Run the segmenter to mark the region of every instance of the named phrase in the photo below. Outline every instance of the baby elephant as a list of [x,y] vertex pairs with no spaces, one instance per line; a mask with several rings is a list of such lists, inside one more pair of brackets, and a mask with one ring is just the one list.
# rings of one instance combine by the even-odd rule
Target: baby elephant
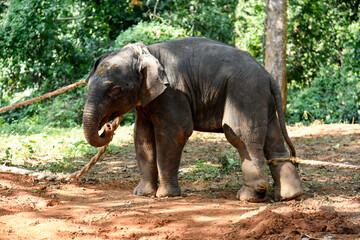
[[[288,159],[295,154],[295,149],[288,136],[281,105],[281,94],[278,86],[269,73],[248,53],[219,42],[202,38],[188,38],[145,46],[141,43],[128,45],[122,49],[102,56],[96,61],[88,79],[88,96],[84,110],[83,121],[85,137],[91,146],[99,147],[109,143],[112,137],[112,130],[108,123],[103,133],[99,136],[98,132],[107,122],[136,108],[135,132],[134,137],[137,160],[141,175],[141,180],[133,194],[157,196],[161,197],[182,195],[178,180],[178,170],[183,148],[193,131],[223,132],[230,143],[238,150],[241,159],[244,184],[237,194],[237,199],[253,202],[260,202],[266,200],[269,189],[267,172],[265,160],[269,160],[270,169],[276,185],[275,200],[284,200],[296,198],[304,192],[295,165],[290,161],[270,161],[274,159]],[[291,156],[286,149],[285,141],[289,147]]]

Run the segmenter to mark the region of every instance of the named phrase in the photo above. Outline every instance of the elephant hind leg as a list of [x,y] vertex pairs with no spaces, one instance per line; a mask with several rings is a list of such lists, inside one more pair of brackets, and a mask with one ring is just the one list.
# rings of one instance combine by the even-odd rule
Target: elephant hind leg
[[[275,162],[269,164],[271,173],[275,183],[275,201],[286,200],[290,200],[302,195],[303,191],[301,181],[298,174],[297,167],[290,161],[286,161],[282,162]],[[290,156],[285,146],[284,140],[282,136],[278,120],[275,115],[268,125],[267,135],[266,137],[264,151],[267,160],[279,158],[289,158]]]
[[243,178],[244,184],[237,194],[237,198],[242,201],[257,202],[262,202],[267,200],[268,188],[269,190],[267,171],[263,153],[263,145],[265,136],[263,128],[256,128],[251,130],[244,127],[240,128],[231,127],[225,123],[223,127],[226,138],[235,147],[236,147],[241,158]]

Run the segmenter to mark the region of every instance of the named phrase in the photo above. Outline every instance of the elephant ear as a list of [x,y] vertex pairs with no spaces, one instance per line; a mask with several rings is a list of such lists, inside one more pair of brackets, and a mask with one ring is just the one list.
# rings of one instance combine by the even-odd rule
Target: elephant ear
[[160,63],[153,55],[149,54],[144,54],[139,57],[140,66],[139,64],[139,70],[141,78],[141,87],[140,100],[143,107],[160,95],[169,85],[169,80],[168,82],[167,76],[164,69]]
[[98,66],[101,62],[102,60],[106,58],[109,54],[105,54],[101,56],[96,60],[96,61],[93,66],[91,73],[89,75],[86,80],[86,83],[88,83],[90,78],[91,78],[91,77],[95,72]]

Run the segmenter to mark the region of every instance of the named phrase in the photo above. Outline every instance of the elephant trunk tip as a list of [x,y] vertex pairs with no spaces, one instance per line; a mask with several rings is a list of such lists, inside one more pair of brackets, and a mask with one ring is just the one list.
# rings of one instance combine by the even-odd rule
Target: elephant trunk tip
[[96,127],[94,131],[94,128],[83,128],[85,129],[84,133],[86,141],[92,146],[97,147],[101,147],[106,145],[111,142],[112,139],[114,134],[115,129],[114,128],[110,123],[106,123],[104,126],[104,131],[99,135]]
[[104,130],[102,134],[101,133],[100,138],[108,139],[109,143],[112,139],[114,134],[114,130],[115,130],[111,124],[109,123],[108,123],[104,125]]
[[110,123],[106,123],[104,127],[105,128],[104,132],[106,132],[113,133],[114,131],[114,130],[111,124]]

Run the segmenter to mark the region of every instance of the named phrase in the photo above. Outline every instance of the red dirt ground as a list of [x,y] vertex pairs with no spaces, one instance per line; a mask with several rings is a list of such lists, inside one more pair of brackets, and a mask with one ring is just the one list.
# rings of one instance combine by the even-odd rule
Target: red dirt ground
[[[300,165],[300,174],[304,184],[305,194],[297,199],[285,202],[247,203],[235,200],[236,190],[221,186],[222,182],[208,182],[194,183],[183,181],[181,185],[184,193],[182,197],[170,198],[155,198],[135,196],[131,194],[138,181],[138,174],[133,156],[128,162],[122,162],[123,169],[117,178],[111,178],[100,171],[105,165],[99,164],[91,177],[97,180],[85,179],[71,183],[45,182],[32,179],[28,177],[9,173],[0,173],[0,239],[51,239],[55,240],[66,239],[304,239],[360,239],[360,172],[356,170]],[[304,127],[289,127],[289,133],[296,146],[300,158],[360,165],[360,125],[333,124],[335,125],[315,125]],[[230,148],[224,137],[220,134],[211,135],[215,141],[209,140],[206,144],[198,140],[204,133],[194,133],[182,158],[189,162],[193,157],[190,149],[203,147]],[[117,154],[108,154],[104,160],[115,158]]]

